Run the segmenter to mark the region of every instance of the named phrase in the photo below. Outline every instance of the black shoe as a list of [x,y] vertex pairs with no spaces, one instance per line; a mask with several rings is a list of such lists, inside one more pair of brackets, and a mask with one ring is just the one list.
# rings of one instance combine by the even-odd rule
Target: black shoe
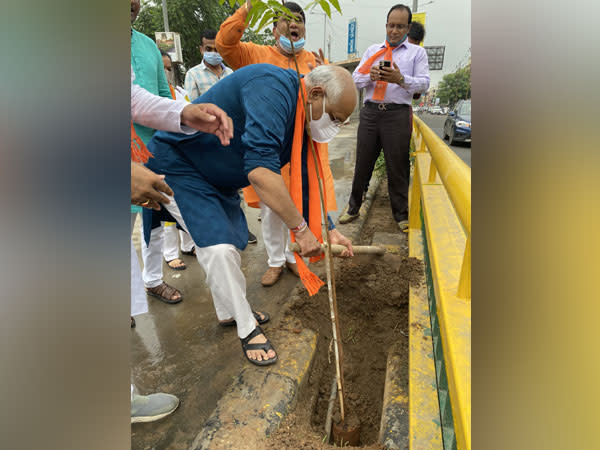
[[257,238],[253,233],[248,230],[248,244],[253,244],[257,243]]

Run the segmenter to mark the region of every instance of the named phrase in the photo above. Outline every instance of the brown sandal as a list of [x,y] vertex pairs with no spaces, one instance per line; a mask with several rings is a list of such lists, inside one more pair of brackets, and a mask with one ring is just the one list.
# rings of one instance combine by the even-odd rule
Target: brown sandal
[[[164,282],[162,284],[153,288],[147,288],[146,291],[149,295],[153,296],[166,303],[171,304],[176,304],[182,301],[183,297],[180,291]],[[179,298],[173,299],[172,298],[174,294],[179,294]]]

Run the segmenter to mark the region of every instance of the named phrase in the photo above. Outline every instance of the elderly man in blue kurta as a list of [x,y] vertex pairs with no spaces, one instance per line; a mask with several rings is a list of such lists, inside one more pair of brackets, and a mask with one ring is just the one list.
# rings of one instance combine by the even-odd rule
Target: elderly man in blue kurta
[[[247,223],[240,206],[239,189],[251,184],[262,201],[275,211],[291,231],[291,237],[301,246],[297,261],[303,283],[314,294],[323,282],[309,271],[301,257],[316,257],[322,253],[319,243],[321,219],[316,171],[322,171],[319,161],[316,166],[307,143],[304,118],[307,113],[314,143],[318,154],[319,143],[330,141],[355,108],[357,95],[350,74],[344,69],[334,66],[319,66],[300,82],[295,72],[264,64],[246,66],[222,80],[194,102],[213,103],[223,109],[234,121],[234,136],[230,145],[224,148],[215,136],[203,132],[189,136],[158,131],[147,147],[154,156],[146,165],[151,169],[166,176],[165,180],[174,191],[174,198],[165,208],[179,224],[189,232],[196,244],[196,257],[205,271],[219,322],[224,325],[236,325],[244,354],[252,363],[259,365],[273,364],[277,359],[276,352],[258,325],[268,321],[268,315],[253,312],[246,298],[246,281],[241,269],[239,251],[247,246]],[[329,241],[347,246],[345,256],[352,256],[352,244],[329,221]],[[289,189],[284,182],[279,169],[292,160]],[[305,93],[306,105],[298,93],[302,84]],[[147,240],[150,230],[146,225],[144,232]]]
[[[170,90],[164,72],[162,57],[157,46],[151,39],[131,28],[131,65],[135,75],[135,83],[154,95],[171,98]],[[156,228],[150,241],[146,245],[142,245],[142,256],[144,264],[143,273],[144,284],[148,293],[167,303],[179,303],[183,298],[179,291],[163,281],[162,262],[162,252],[163,232],[162,228]],[[140,125],[134,122],[135,131],[141,140],[147,145],[154,133],[154,129]],[[136,20],[140,7],[140,0],[131,0],[131,24]],[[139,206],[131,205],[132,215],[142,211]]]

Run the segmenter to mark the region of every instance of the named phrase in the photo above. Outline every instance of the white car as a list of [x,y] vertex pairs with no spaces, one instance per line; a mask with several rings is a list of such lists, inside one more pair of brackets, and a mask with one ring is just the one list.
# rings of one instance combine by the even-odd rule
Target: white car
[[439,106],[433,106],[431,110],[431,113],[434,114],[439,115],[443,114],[442,108]]

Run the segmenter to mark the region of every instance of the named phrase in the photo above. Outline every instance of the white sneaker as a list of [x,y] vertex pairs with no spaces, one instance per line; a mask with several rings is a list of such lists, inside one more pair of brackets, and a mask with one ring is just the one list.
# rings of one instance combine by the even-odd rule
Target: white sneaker
[[152,422],[161,419],[174,412],[177,408],[179,404],[179,399],[173,395],[162,393],[157,393],[144,396],[134,394],[131,403],[131,423],[139,423]]

